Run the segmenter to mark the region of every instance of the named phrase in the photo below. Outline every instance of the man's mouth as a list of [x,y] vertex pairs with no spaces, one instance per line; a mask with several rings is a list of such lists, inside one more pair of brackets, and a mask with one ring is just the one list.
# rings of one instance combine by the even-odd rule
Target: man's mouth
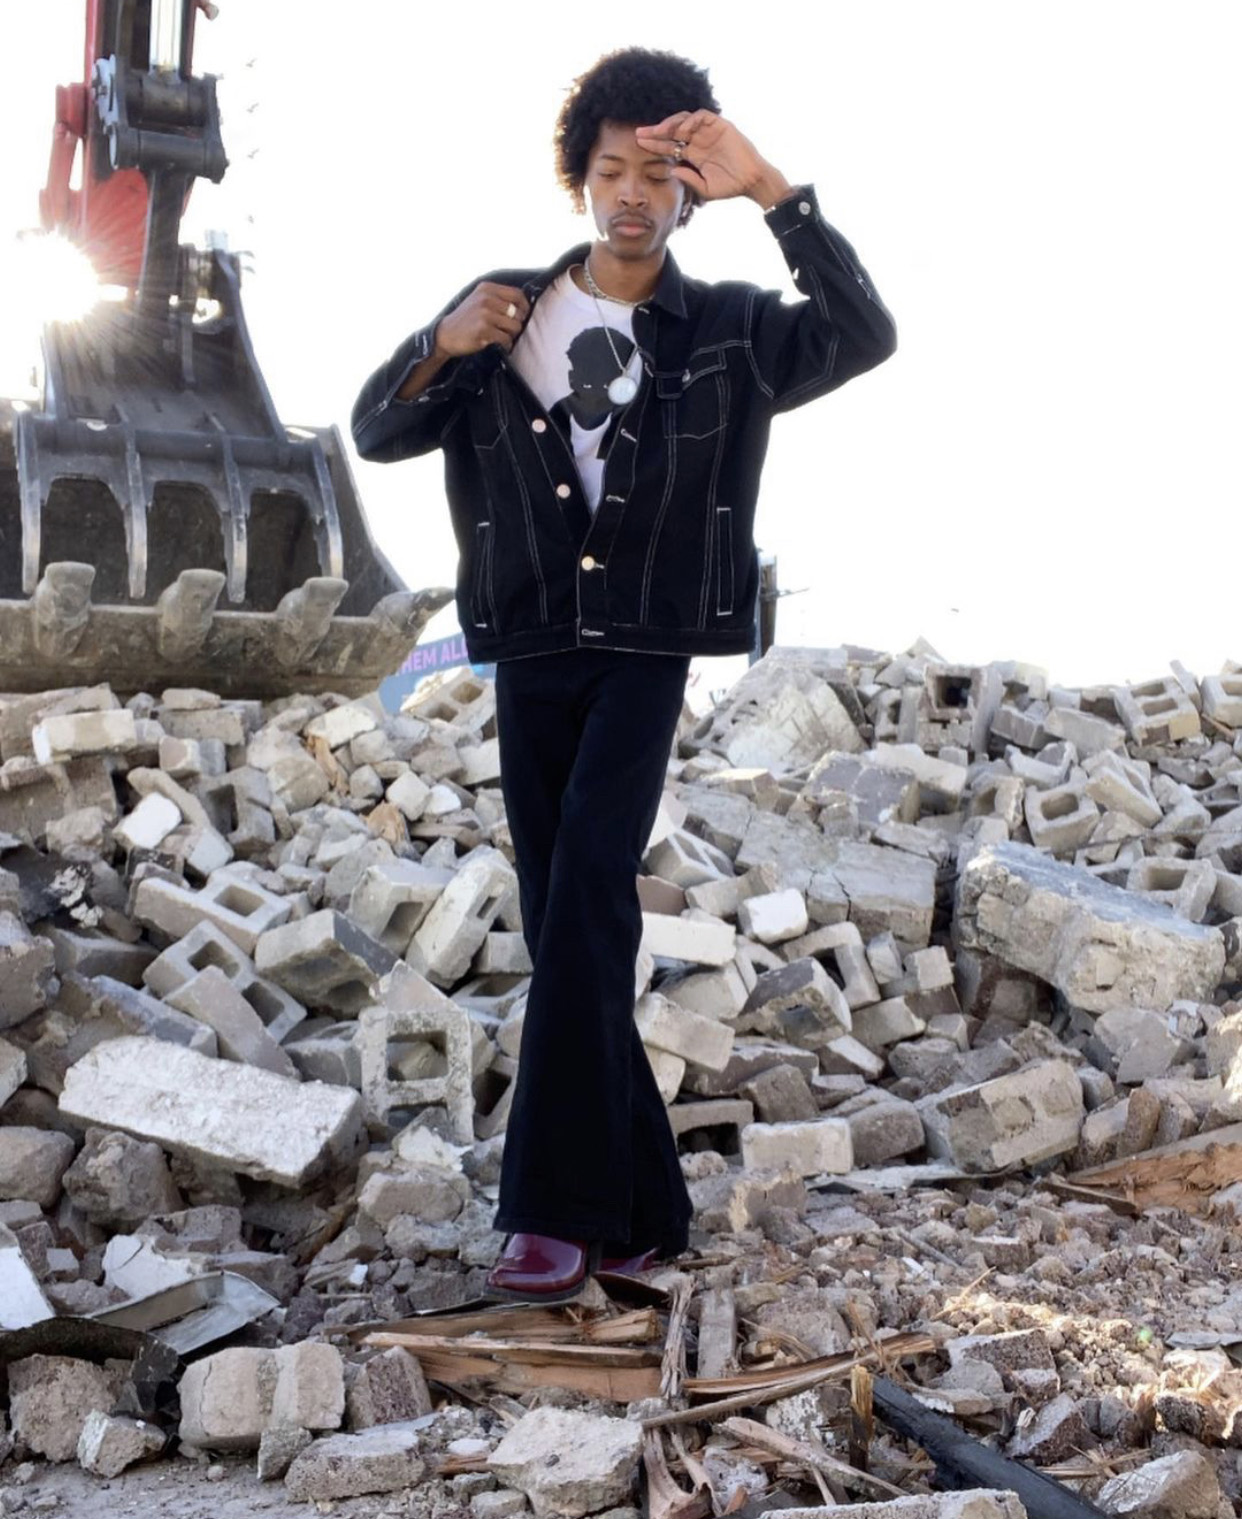
[[651,224],[644,219],[633,217],[616,217],[609,223],[612,230],[628,235],[636,235],[650,230]]

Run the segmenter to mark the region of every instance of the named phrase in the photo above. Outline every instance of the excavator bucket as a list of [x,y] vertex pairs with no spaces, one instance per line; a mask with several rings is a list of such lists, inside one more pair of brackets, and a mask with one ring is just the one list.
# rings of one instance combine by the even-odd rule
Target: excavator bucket
[[[124,288],[124,300],[99,302],[83,320],[45,327],[43,403],[38,408],[0,400],[0,690],[25,691],[106,680],[118,693],[202,685],[230,696],[268,697],[297,691],[363,694],[397,667],[450,590],[407,591],[371,538],[337,430],[288,428],[280,422],[254,354],[242,310],[239,259],[225,250],[178,245],[180,221],[195,177],[220,180],[226,170],[213,78],[192,75],[195,12],[216,13],[209,0],[86,0],[89,81],[58,91],[51,169],[41,203],[44,224],[88,250],[99,274]],[[71,189],[71,169],[82,150],[82,188]]]
[[288,429],[279,422],[251,350],[240,302],[236,263],[227,253],[215,251],[206,277],[208,318],[188,324],[175,349],[133,304],[101,302],[85,320],[44,330],[45,400],[40,411],[0,402],[0,689],[15,691],[106,679],[117,690],[206,684],[227,694],[259,696],[330,689],[353,695],[372,689],[399,664],[431,615],[452,596],[447,590],[408,592],[371,539],[337,429]]

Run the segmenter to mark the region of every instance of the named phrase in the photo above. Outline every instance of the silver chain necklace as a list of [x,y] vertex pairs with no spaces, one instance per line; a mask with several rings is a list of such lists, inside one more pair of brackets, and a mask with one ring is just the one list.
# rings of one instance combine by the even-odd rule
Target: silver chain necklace
[[583,263],[584,278],[597,310],[610,351],[619,371],[619,375],[608,384],[607,391],[610,400],[617,406],[626,405],[635,398],[639,387],[638,383],[627,371],[627,365],[622,362],[601,304],[601,299],[613,300],[617,304],[631,308],[639,306],[640,302],[623,300],[605,295],[596,282],[589,269],[589,256]]

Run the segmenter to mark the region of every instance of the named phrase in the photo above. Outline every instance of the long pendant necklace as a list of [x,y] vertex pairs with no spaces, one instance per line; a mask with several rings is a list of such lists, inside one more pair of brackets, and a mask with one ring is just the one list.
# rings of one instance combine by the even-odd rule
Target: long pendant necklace
[[588,290],[594,300],[610,351],[620,373],[607,385],[607,393],[611,401],[617,406],[626,405],[635,398],[639,388],[638,382],[628,373],[626,364],[622,362],[613,338],[611,328],[605,317],[600,298],[612,300],[617,304],[633,308],[640,303],[609,297],[599,288],[591,273],[588,260],[584,260],[583,271]]

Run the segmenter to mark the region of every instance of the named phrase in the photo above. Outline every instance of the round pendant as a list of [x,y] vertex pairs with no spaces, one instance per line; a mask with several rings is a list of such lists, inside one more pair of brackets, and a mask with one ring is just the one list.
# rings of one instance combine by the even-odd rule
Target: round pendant
[[638,391],[638,382],[627,374],[621,374],[608,385],[607,392],[610,400],[617,405],[624,405],[633,400]]

